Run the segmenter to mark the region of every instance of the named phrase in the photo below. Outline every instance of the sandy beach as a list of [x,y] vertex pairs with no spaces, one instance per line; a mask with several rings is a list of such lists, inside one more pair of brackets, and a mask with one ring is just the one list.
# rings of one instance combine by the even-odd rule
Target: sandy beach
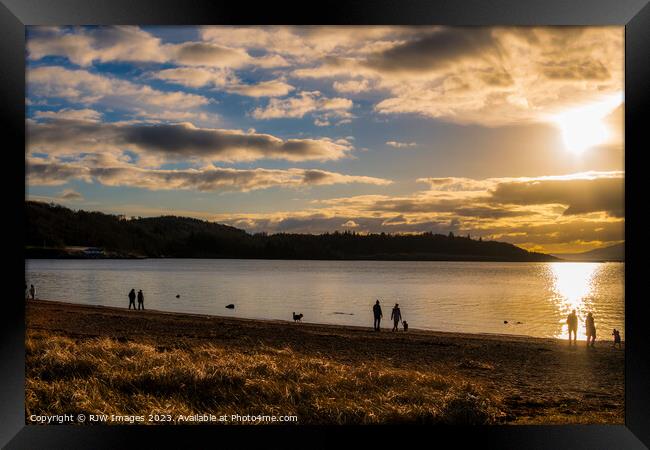
[[79,411],[90,413],[221,413],[239,411],[298,415],[298,423],[496,423],[521,424],[624,423],[624,350],[613,349],[608,339],[587,350],[584,340],[571,348],[566,341],[513,336],[459,334],[416,330],[392,333],[386,320],[380,333],[367,328],[256,320],[79,305],[60,302],[36,300],[26,302],[26,406],[27,414],[48,414]]

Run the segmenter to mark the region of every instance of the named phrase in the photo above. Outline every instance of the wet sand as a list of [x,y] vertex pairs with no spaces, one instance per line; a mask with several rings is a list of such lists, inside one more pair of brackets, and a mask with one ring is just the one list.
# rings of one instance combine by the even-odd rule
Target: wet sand
[[558,423],[624,423],[624,350],[612,349],[610,341],[596,343],[596,347],[587,349],[584,340],[573,346],[562,340],[514,336],[468,334],[412,330],[394,333],[387,327],[375,333],[372,328],[244,319],[202,315],[171,313],[151,310],[139,311],[108,307],[80,305],[53,301],[29,300],[26,307],[27,332],[48,336],[61,336],[82,341],[106,336],[117,341],[150,344],[162,349],[189,347],[205,344],[217,345],[230,351],[245,353],[262,346],[280,349],[288,348],[299,355],[316,356],[351,365],[368,364],[467,379],[497,396],[507,414],[506,423],[517,424]]

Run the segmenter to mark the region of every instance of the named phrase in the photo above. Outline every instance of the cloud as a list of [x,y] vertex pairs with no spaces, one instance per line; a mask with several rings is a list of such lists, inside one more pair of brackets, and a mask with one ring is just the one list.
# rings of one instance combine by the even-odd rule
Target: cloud
[[585,251],[618,243],[625,240],[625,220],[610,221],[594,220],[587,220],[579,218],[567,218],[568,220],[558,221],[551,224],[545,223],[530,223],[523,226],[499,227],[483,230],[484,235],[491,239],[509,242],[524,248],[551,253],[568,253]]
[[425,183],[430,185],[430,190],[433,191],[484,191],[494,186],[498,180],[493,179],[479,180],[463,177],[443,177],[441,178],[431,177],[419,178],[416,181],[420,183]]
[[53,55],[66,57],[74,64],[85,67],[97,62],[103,63],[117,61],[153,63],[172,63],[191,66],[223,67],[238,68],[249,66],[257,66],[267,68],[283,66],[287,64],[279,55],[273,56],[252,57],[243,48],[231,48],[213,42],[193,41],[178,43],[163,43],[160,39],[136,26],[100,26],[69,29],[55,28],[31,27],[27,48],[29,59],[36,60]]
[[354,55],[350,53],[328,57],[315,65],[297,68],[291,73],[297,78],[334,78],[339,88],[354,80],[352,86],[365,81],[369,91],[378,98],[373,110],[384,115],[413,114],[463,124],[476,124],[490,127],[534,123],[548,123],[550,116],[579,105],[600,101],[604,98],[623,91],[623,27],[584,27],[573,28],[533,27],[451,28],[412,28],[416,32],[396,35],[391,44],[378,51]]
[[273,55],[278,55],[295,63],[307,63],[320,60],[324,57],[336,55],[359,55],[364,54],[394,45],[395,40],[399,40],[404,36],[417,33],[416,29],[405,27],[367,26],[255,26],[235,27],[208,26],[200,28],[201,39],[235,48],[241,48],[265,51]]
[[189,123],[167,124],[127,123],[97,123],[66,121],[33,122],[28,122],[28,151],[50,154],[77,154],[93,152],[107,152],[119,155],[126,149],[140,153],[149,153],[169,159],[194,158],[212,161],[250,161],[260,159],[281,159],[289,161],[328,160],[336,160],[346,157],[353,148],[346,139],[334,141],[326,138],[316,139],[281,139],[272,135],[253,132],[195,127]]
[[427,72],[437,69],[466,58],[484,58],[488,52],[497,52],[496,42],[492,35],[492,30],[488,28],[470,28],[452,27],[438,30],[432,33],[425,33],[419,37],[380,52],[375,53],[368,57],[364,64],[369,67],[382,72]]
[[264,231],[274,233],[312,233],[319,234],[339,230],[343,231],[352,229],[360,233],[378,233],[382,232],[393,233],[419,233],[423,230],[446,234],[450,231],[458,232],[458,223],[447,220],[436,221],[432,220],[416,223],[393,223],[383,218],[371,217],[351,217],[343,215],[333,215],[326,213],[304,211],[306,212],[282,212],[270,214],[248,215],[244,216],[223,214],[213,216],[214,220],[233,226],[245,229],[250,232],[257,232]]
[[400,149],[403,148],[417,147],[417,143],[413,142],[405,142],[391,141],[387,141],[385,144],[392,147]]
[[83,195],[73,189],[65,189],[59,194],[58,199],[62,200],[73,201],[79,201],[84,199]]
[[233,77],[236,81],[236,78],[232,71],[222,69],[210,68],[182,67],[166,69],[151,73],[152,77],[163,80],[167,82],[194,88],[205,87],[223,87],[234,82]]
[[567,206],[564,215],[575,215],[603,211],[614,217],[624,217],[624,180],[621,173],[619,176],[608,176],[592,178],[562,179],[546,179],[500,183],[491,193],[491,200],[498,203],[524,205],[551,204],[555,203]]
[[[103,158],[89,157],[73,163],[65,163],[32,158],[28,165],[29,185],[61,185],[73,180],[81,180],[87,182],[95,181],[106,186],[125,186],[156,190],[237,191],[243,192],[274,187],[293,188],[326,185],[358,183],[380,185],[390,184],[389,180],[371,177],[349,175],[326,171],[310,169],[297,169],[275,170],[258,168],[254,169],[239,169],[212,167],[180,170],[145,169]],[[79,194],[70,190],[63,190],[69,196],[65,199],[77,198]]]
[[570,60],[547,62],[542,65],[542,72],[547,78],[561,80],[606,80],[610,78],[610,73],[606,66],[600,61],[595,61],[587,59],[577,61],[575,60]]
[[279,80],[270,80],[266,81],[263,81],[256,84],[235,84],[227,87],[226,92],[252,97],[273,97],[284,96],[294,90],[294,87],[283,81]]
[[366,78],[361,80],[335,81],[333,84],[333,88],[337,91],[342,93],[355,94],[361,93],[366,91],[370,89],[370,83]]
[[349,220],[347,221],[341,225],[342,227],[347,228],[356,228],[360,225],[352,220]]
[[[165,68],[155,77],[190,87],[209,86],[229,92],[254,97],[282,97],[292,91],[293,84],[283,80],[267,80],[254,84],[238,82],[233,71],[248,68],[278,70],[272,73],[288,79],[331,78],[334,91],[372,98],[374,112],[384,115],[412,114],[462,124],[475,124],[492,127],[543,122],[548,123],[549,117],[576,106],[593,102],[623,91],[623,27],[347,27],[317,26],[301,27],[279,26],[233,27],[216,26],[199,28],[199,39],[169,44],[136,27],[107,27],[51,29],[33,28],[28,41],[29,58],[36,59],[51,55],[67,56],[74,63],[87,67],[94,62],[124,61],[173,64],[180,67]],[[254,109],[253,118],[299,118],[321,107],[304,88],[298,96]],[[331,111],[326,117],[314,117],[318,126],[340,122]],[[349,111],[346,106],[336,111]]]
[[36,119],[42,119],[49,120],[47,119],[65,120],[78,121],[99,122],[102,117],[101,113],[95,110],[86,108],[84,109],[75,109],[66,108],[56,111],[37,111],[33,114]]
[[54,28],[30,27],[30,36],[27,42],[28,57],[33,60],[38,60],[46,56],[54,55],[67,57],[71,62],[80,66],[88,66],[95,62],[127,61],[132,62],[163,62],[168,60],[166,48],[159,39],[137,27],[129,26],[106,27],[101,27],[65,29],[61,28]]
[[77,70],[56,66],[42,66],[27,69],[27,87],[30,96],[41,98],[57,98],[85,105],[101,105],[105,107],[121,109],[131,113],[137,112],[149,118],[155,118],[156,114],[180,110],[193,112],[197,109],[208,104],[210,100],[203,96],[189,93],[172,91],[161,91],[146,85],[137,84],[128,81],[96,74],[85,70]]
[[181,64],[186,65],[239,68],[248,63],[251,58],[246,52],[238,49],[231,49],[215,44],[199,42],[186,42],[173,47],[173,60]]
[[331,98],[324,97],[319,91],[301,91],[297,96],[285,99],[271,99],[268,103],[266,107],[260,107],[253,110],[251,114],[254,118],[263,120],[283,118],[301,118],[308,114],[312,113],[317,115],[317,124],[322,125],[329,124],[329,119],[347,119],[352,117],[350,111],[354,105],[351,100],[337,97]]
[[284,96],[294,90],[293,86],[287,83],[282,79],[268,80],[250,84],[243,83],[231,70],[218,69],[212,68],[181,67],[179,68],[165,69],[161,71],[150,73],[152,77],[172,83],[194,88],[208,87],[222,90],[229,93],[252,97],[273,97]]

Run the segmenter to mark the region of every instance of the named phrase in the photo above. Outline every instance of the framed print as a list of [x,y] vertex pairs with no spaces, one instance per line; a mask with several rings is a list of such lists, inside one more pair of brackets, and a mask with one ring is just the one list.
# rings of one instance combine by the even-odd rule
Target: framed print
[[323,4],[318,12],[302,12],[286,6],[159,2],[2,1],[2,87],[7,161],[9,281],[3,341],[2,444],[9,448],[109,448],[146,445],[180,446],[199,439],[244,447],[254,438],[277,446],[338,445],[353,435],[377,444],[404,446],[431,436],[499,448],[643,448],[648,445],[648,378],[644,305],[638,272],[643,242],[641,155],[648,99],[650,7],[643,1],[611,2],[464,2],[456,4],[365,2]]

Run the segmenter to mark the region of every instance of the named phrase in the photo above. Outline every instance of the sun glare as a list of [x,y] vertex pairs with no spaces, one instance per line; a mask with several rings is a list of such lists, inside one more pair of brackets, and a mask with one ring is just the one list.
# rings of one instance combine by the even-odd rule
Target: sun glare
[[604,121],[605,117],[621,104],[622,100],[621,94],[611,96],[600,102],[569,110],[554,116],[552,120],[561,129],[564,145],[567,150],[577,155],[582,154],[585,150],[605,142],[610,138],[610,129]]
[[[590,298],[593,294],[595,288],[594,279],[600,265],[597,263],[579,263],[559,262],[549,264],[552,278],[552,288],[555,294],[558,309],[562,318],[560,323],[564,324],[566,316],[571,310],[575,309],[583,322],[584,316],[590,310],[591,304]],[[569,334],[567,328],[563,325],[562,331],[555,337],[564,338]],[[578,336],[581,340],[586,338],[583,327],[579,327]]]

